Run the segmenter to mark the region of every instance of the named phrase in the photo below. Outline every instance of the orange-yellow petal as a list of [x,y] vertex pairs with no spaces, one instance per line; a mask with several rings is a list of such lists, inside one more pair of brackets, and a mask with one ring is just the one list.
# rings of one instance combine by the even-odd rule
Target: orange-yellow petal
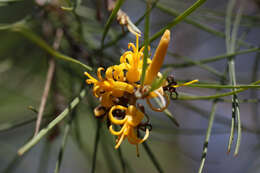
[[138,126],[141,122],[144,116],[144,114],[135,107],[136,106],[130,105],[128,108],[127,113],[128,118],[129,116],[128,121],[128,122],[131,126],[135,127]]
[[86,72],[83,73],[90,79],[87,79],[86,81],[88,84],[95,83],[98,81],[88,73]]
[[147,85],[151,84],[153,80],[157,77],[157,73],[158,73],[164,60],[164,58],[166,54],[168,46],[170,39],[170,31],[168,30],[166,30],[163,35],[156,50],[153,58],[151,63],[148,68],[146,74],[144,84]]

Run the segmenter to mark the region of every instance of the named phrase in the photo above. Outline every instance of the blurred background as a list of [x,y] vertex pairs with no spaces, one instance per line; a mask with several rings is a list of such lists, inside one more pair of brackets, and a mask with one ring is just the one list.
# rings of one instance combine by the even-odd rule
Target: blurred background
[[[84,83],[85,78],[83,74],[84,70],[77,65],[55,58],[55,70],[42,121],[41,128],[46,127],[48,123],[63,111],[67,106],[79,93],[83,87],[87,87],[86,95],[68,117],[60,123],[35,146],[21,157],[17,156],[18,149],[26,143],[34,134],[37,111],[40,105],[50,61],[52,56],[18,31],[8,29],[8,25],[22,20],[29,29],[52,46],[59,29],[63,34],[57,49],[64,54],[74,58],[92,67],[94,75],[99,66],[107,67],[119,62],[119,58],[126,49],[129,42],[135,43],[135,36],[130,33],[120,35],[128,30],[122,27],[114,20],[105,40],[105,49],[100,50],[101,40],[105,25],[110,13],[106,5],[107,1],[98,0],[52,1],[44,1],[20,0],[18,1],[0,1],[0,123],[0,172],[27,173],[45,173],[54,172],[62,144],[64,134],[69,127],[67,142],[64,151],[60,168],[60,172],[64,173],[77,172],[92,172],[93,163],[95,159],[94,148],[98,121],[93,114],[93,110],[98,104],[98,100],[92,96],[91,88]],[[109,132],[105,124],[101,125],[95,165],[95,172],[123,172],[123,164],[126,172],[189,172],[198,172],[201,162],[202,152],[211,110],[213,104],[212,100],[171,100],[169,110],[178,121],[181,127],[177,127],[164,113],[156,113],[146,108],[146,112],[150,117],[153,128],[147,142],[159,167],[154,163],[144,147],[140,144],[140,158],[136,157],[136,148],[125,141],[120,147],[120,152],[114,149],[115,139]],[[222,0],[216,1],[208,0],[185,19],[171,29],[171,41],[162,71],[169,69],[174,76],[176,81],[185,81],[197,79],[202,83],[229,84],[230,80],[227,71],[228,61],[225,55],[230,53],[227,47],[225,39],[228,11],[231,1]],[[226,172],[235,173],[260,173],[259,112],[259,91],[255,89],[250,89],[238,94],[239,104],[242,126],[242,136],[239,154],[235,158],[233,155],[237,136],[236,129],[231,152],[227,155],[227,150],[230,131],[232,112],[232,103],[231,96],[221,98],[217,103],[205,164],[203,172],[212,173]],[[256,0],[232,0],[234,4],[231,16],[231,23],[235,21],[235,15],[242,9],[242,14],[237,33],[237,39],[245,44],[237,44],[234,52],[236,79],[238,84],[249,84],[259,79],[259,60],[260,56],[258,47],[260,43],[260,2]],[[150,37],[157,32],[197,1],[191,0],[160,0],[152,10],[150,16]],[[134,0],[126,0],[121,8],[134,23],[144,15],[146,8],[146,1]],[[199,96],[211,95],[230,91],[230,89],[219,90],[206,88],[183,87],[178,89],[178,94],[187,93]],[[194,62],[205,59],[209,59],[220,55],[224,55],[221,60],[200,64]],[[160,39],[156,39],[151,45],[152,56]],[[137,27],[144,33],[144,19]],[[76,7],[71,10],[64,8],[62,11],[61,7]],[[245,50],[253,50],[246,53],[237,53]]]

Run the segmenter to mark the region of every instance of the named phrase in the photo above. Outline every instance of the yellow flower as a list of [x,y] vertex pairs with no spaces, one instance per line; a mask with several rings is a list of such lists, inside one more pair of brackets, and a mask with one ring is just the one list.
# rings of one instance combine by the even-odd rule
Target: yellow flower
[[[127,107],[125,107],[120,105],[116,105],[112,107],[109,112],[109,118],[112,124],[113,123],[115,125],[120,125],[121,127],[122,128],[118,131],[116,131],[113,129],[113,125],[110,125],[109,129],[111,133],[112,134],[118,136],[116,143],[115,149],[117,149],[121,144],[124,139],[127,138],[130,143],[136,145],[136,147],[143,142],[149,137],[149,132],[148,128],[146,128],[146,132],[144,137],[141,140],[137,135],[137,126],[141,124],[142,119],[144,118],[144,114],[135,107],[136,106],[131,105]],[[123,119],[117,119],[116,116],[112,115],[115,110],[120,110],[125,113]]]
[[106,79],[103,79],[101,75],[101,71],[102,71],[105,69],[100,67],[99,69],[98,67],[97,74],[98,80],[91,76],[89,73],[85,72],[85,75],[90,79],[88,79],[85,81],[89,84],[94,84],[93,91],[94,96],[98,98],[100,97],[101,103],[102,106],[107,107],[111,107],[113,104],[113,98],[116,97],[122,97],[124,93],[124,92],[133,93],[134,91],[134,86],[131,85],[125,82],[119,81],[115,81],[113,77],[113,69],[109,68],[107,69],[106,74]]
[[[89,84],[93,84],[93,95],[100,99],[100,105],[93,110],[96,117],[101,117],[106,116],[107,120],[110,124],[109,129],[110,133],[117,137],[115,149],[119,148],[125,138],[127,138],[130,143],[136,145],[137,151],[138,154],[138,145],[144,142],[149,136],[149,126],[151,127],[149,120],[145,123],[142,122],[145,116],[144,109],[141,109],[137,103],[137,99],[146,99],[147,102],[150,108],[155,111],[163,111],[169,106],[169,98],[165,91],[172,93],[176,93],[176,89],[177,87],[189,85],[198,81],[195,80],[179,85],[170,77],[154,90],[150,92],[151,85],[154,80],[161,77],[160,69],[167,51],[168,46],[170,39],[170,31],[166,29],[159,43],[152,60],[149,57],[147,60],[148,66],[144,82],[144,85],[140,85],[140,81],[142,70],[144,54],[143,55],[144,47],[139,50],[139,38],[136,34],[136,46],[132,43],[128,43],[128,49],[132,48],[132,51],[126,51],[120,58],[120,64],[108,67],[105,72],[105,78],[102,77],[101,72],[105,70],[101,66],[97,71],[97,79],[91,76],[89,73],[85,72],[85,75],[89,78],[85,81]],[[156,108],[151,104],[150,99],[154,98],[158,97],[161,103],[160,108]],[[139,135],[139,130],[145,131],[144,137],[140,138]],[[120,128],[118,131],[114,130],[115,125]]]
[[[140,80],[142,69],[143,62],[143,58],[144,54],[143,55],[144,47],[141,48],[139,52],[139,38],[137,34],[136,36],[136,45],[132,44],[134,43],[129,43],[128,46],[128,48],[132,48],[134,50],[132,51],[128,51],[123,54],[120,59],[120,62],[122,66],[122,70],[123,69],[127,70],[126,77],[127,81],[131,83],[137,82]],[[151,61],[148,57],[148,65]]]

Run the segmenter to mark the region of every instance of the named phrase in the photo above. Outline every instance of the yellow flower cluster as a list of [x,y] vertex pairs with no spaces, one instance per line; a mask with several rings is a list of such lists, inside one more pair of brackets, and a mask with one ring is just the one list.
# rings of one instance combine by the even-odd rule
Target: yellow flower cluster
[[[132,43],[128,43],[128,49],[132,48],[132,51],[126,51],[120,58],[120,64],[108,67],[105,72],[105,78],[102,77],[101,72],[105,70],[101,66],[97,71],[97,80],[85,71],[85,75],[89,78],[86,80],[87,84],[94,84],[93,91],[94,96],[100,99],[100,105],[95,108],[94,113],[96,117],[106,117],[110,124],[109,129],[110,132],[117,137],[115,148],[117,149],[126,137],[130,143],[136,145],[138,154],[138,145],[146,140],[149,136],[149,130],[151,130],[149,121],[143,122],[144,116],[148,117],[145,113],[143,107],[137,104],[137,99],[146,99],[149,106],[155,111],[162,111],[168,107],[169,100],[165,93],[165,90],[175,92],[175,88],[179,86],[173,80],[172,82],[168,81],[163,82],[162,86],[147,94],[152,83],[156,78],[161,76],[159,71],[165,57],[170,39],[170,31],[166,30],[162,37],[154,55],[153,60],[149,58],[147,60],[148,66],[144,82],[144,85],[140,85],[140,81],[142,70],[144,54],[144,46],[139,51],[139,38],[137,34],[136,39],[136,46]],[[163,108],[154,108],[149,99],[153,98],[158,96],[163,104]],[[139,129],[145,131],[144,137],[140,137]],[[118,126],[121,129],[113,129]],[[188,84],[193,83],[194,81],[187,83]],[[140,93],[138,97],[136,93]],[[167,98],[165,102],[165,97]]]

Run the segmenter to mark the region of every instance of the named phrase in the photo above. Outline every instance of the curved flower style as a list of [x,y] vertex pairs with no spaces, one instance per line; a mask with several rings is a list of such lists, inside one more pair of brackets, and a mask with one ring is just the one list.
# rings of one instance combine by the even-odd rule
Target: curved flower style
[[93,91],[94,96],[98,98],[100,97],[101,103],[102,106],[107,107],[111,107],[113,104],[113,97],[122,97],[124,93],[124,92],[133,93],[134,91],[134,87],[131,85],[127,83],[120,81],[115,81],[113,78],[113,72],[109,67],[106,72],[106,78],[108,79],[103,79],[101,75],[101,71],[102,71],[105,69],[100,67],[99,69],[98,67],[97,74],[98,80],[91,76],[89,73],[85,72],[85,75],[89,77],[90,78],[85,81],[89,84],[94,84]]
[[[118,136],[118,140],[117,138],[115,149],[117,149],[121,144],[124,138],[127,137],[128,141],[132,144],[133,144],[137,145],[143,142],[148,138],[149,134],[149,130],[147,128],[146,131],[145,135],[141,140],[137,135],[137,126],[142,123],[141,122],[144,116],[144,114],[135,107],[136,106],[130,105],[128,108],[120,105],[116,105],[111,108],[109,112],[109,118],[111,122],[111,123],[122,126],[120,130],[119,131],[115,131],[113,128],[113,125],[110,125],[109,128],[111,134]],[[123,118],[124,119],[118,119],[113,115],[113,111],[115,111],[116,110],[120,110],[126,113],[125,114]]]
[[[126,51],[120,58],[120,64],[108,67],[105,72],[105,78],[102,77],[101,72],[105,70],[104,68],[100,67],[97,71],[97,79],[91,76],[88,72],[84,72],[88,79],[86,80],[87,84],[94,84],[93,89],[93,95],[100,99],[100,105],[93,110],[96,117],[106,117],[107,119],[110,133],[118,137],[117,138],[115,148],[117,149],[126,137],[130,143],[136,145],[137,151],[138,154],[138,145],[144,142],[149,136],[149,131],[151,130],[151,126],[149,122],[149,118],[145,113],[144,108],[137,104],[137,99],[145,99],[152,110],[160,112],[164,111],[169,106],[169,98],[167,93],[175,93],[177,97],[176,87],[185,86],[198,81],[196,80],[179,85],[174,81],[173,77],[168,77],[166,81],[162,82],[155,90],[151,91],[151,85],[156,78],[161,78],[162,76],[159,71],[165,57],[170,39],[170,31],[166,30],[162,37],[156,50],[153,59],[148,58],[147,60],[148,66],[144,81],[144,85],[140,85],[140,81],[142,70],[144,54],[143,55],[144,47],[139,50],[139,38],[136,34],[136,45],[129,43],[128,48],[133,50]],[[161,103],[160,108],[154,107],[150,101],[150,99],[158,97]],[[144,135],[141,139],[139,135],[139,130],[145,131]],[[147,122],[143,123],[144,116],[146,116],[148,120]],[[113,129],[116,126],[121,128],[117,131]]]

